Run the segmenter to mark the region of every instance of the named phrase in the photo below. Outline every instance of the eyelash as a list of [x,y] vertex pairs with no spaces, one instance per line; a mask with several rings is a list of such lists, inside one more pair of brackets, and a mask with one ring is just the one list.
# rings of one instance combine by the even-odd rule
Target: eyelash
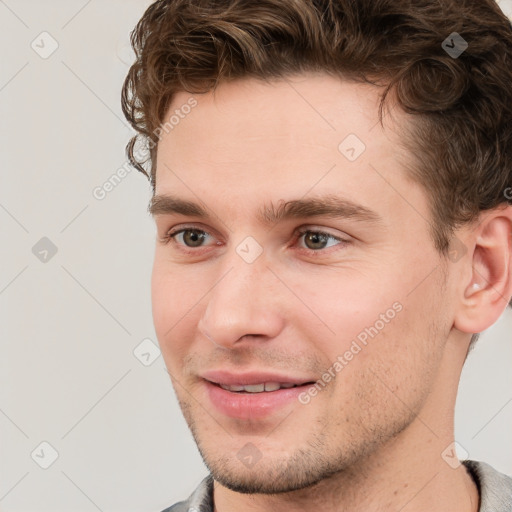
[[[321,256],[322,253],[330,252],[330,249],[334,249],[339,246],[343,246],[349,244],[351,241],[336,237],[329,233],[319,230],[299,228],[294,232],[294,243],[298,241],[303,235],[310,233],[322,235],[326,236],[328,239],[335,240],[340,243],[334,246],[322,249],[315,250],[301,247],[299,250],[314,256]],[[187,231],[193,231],[212,236],[207,231],[194,227],[183,227],[173,232],[172,230],[166,233],[164,237],[159,240],[165,245],[171,243],[180,246],[180,250],[186,254],[196,254],[204,247],[193,248],[189,248],[185,245],[179,244],[175,239],[176,236]]]

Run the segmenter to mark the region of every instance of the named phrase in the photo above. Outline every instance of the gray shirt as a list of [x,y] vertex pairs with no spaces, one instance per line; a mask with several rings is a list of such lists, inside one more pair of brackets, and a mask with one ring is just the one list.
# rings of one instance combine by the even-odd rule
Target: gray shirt
[[[464,464],[475,481],[479,490],[480,498],[480,505],[479,512],[512,512],[512,478],[500,473],[487,464],[479,461],[463,461]],[[187,500],[177,503],[161,512],[213,512],[213,479],[211,475],[207,475]]]

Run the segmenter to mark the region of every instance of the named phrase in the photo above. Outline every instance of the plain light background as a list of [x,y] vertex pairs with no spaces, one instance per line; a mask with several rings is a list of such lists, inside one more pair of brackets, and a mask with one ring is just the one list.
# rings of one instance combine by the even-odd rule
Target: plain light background
[[[150,281],[155,231],[146,209],[150,196],[150,186],[143,175],[133,170],[100,201],[92,194],[126,163],[124,147],[132,133],[120,110],[120,89],[132,58],[127,36],[150,2],[138,0],[62,0],[58,1],[0,0],[0,40],[3,48],[0,72],[0,223],[2,237],[0,275],[0,375],[0,510],[6,512],[158,511],[188,496],[207,472],[181,414],[157,344],[151,318]],[[500,321],[484,333],[465,367],[456,412],[456,439],[472,459],[487,461],[499,470],[512,475],[512,314],[508,310]],[[502,9],[512,14],[512,1],[501,0]]]

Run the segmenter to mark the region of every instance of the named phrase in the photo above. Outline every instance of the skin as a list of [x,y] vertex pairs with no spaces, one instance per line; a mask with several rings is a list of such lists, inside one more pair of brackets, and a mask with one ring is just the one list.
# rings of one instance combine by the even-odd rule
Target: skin
[[[454,440],[453,417],[458,383],[472,333],[483,331],[499,318],[511,295],[511,206],[483,213],[477,222],[455,232],[468,251],[454,263],[437,252],[430,237],[427,193],[405,173],[413,158],[401,147],[400,129],[408,122],[400,110],[385,118],[384,128],[377,122],[378,90],[372,86],[346,82],[321,74],[304,74],[271,83],[247,79],[221,84],[216,91],[194,96],[199,104],[171,131],[162,133],[158,150],[155,194],[170,194],[203,204],[214,217],[207,220],[183,214],[155,214],[157,237],[152,280],[153,315],[156,332],[179,403],[203,458],[215,478],[214,498],[216,511],[398,511],[478,511],[478,490],[462,465],[453,469],[441,455]],[[235,372],[264,369],[319,378],[350,347],[353,340],[398,301],[403,308],[307,405],[295,401],[263,420],[242,420],[225,417],[211,405],[200,373],[220,368]],[[374,210],[383,218],[380,225],[352,219],[322,217],[283,220],[270,228],[259,223],[256,212],[267,203],[326,194],[338,194]],[[363,141],[367,149],[352,163],[337,148],[350,132]],[[250,235],[264,250],[253,263],[246,263],[235,250]],[[190,247],[190,232],[164,242],[166,233],[183,226],[207,232],[202,245]],[[293,234],[300,227],[326,232],[347,242],[331,239],[323,246]],[[241,463],[236,454],[250,441],[262,456],[251,469]],[[181,91],[173,99],[169,112],[185,104],[191,95]]]

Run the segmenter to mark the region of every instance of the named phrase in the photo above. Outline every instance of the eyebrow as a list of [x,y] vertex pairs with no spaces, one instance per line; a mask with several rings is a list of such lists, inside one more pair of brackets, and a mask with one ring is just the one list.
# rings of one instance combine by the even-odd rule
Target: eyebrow
[[[261,224],[270,226],[284,220],[300,218],[323,216],[333,218],[351,219],[377,225],[383,223],[382,217],[376,212],[362,205],[345,198],[329,194],[305,199],[283,200],[277,206],[272,203],[263,206],[257,213],[257,219]],[[152,216],[177,214],[202,218],[211,220],[212,215],[200,204],[171,195],[164,194],[154,196],[149,203],[148,210]]]

